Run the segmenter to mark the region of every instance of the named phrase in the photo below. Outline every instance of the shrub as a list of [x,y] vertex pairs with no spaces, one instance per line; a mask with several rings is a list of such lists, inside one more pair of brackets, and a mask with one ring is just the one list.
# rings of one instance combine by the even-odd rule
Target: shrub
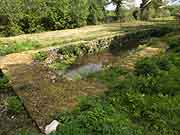
[[158,67],[154,61],[153,60],[153,59],[148,58],[144,58],[144,59],[137,62],[135,66],[135,73],[138,75],[142,75],[146,76],[153,75],[157,74],[159,71]]
[[40,61],[44,61],[48,56],[46,52],[37,52],[39,53],[35,53],[33,56],[34,60]]
[[105,9],[104,11],[105,1],[103,0],[55,0],[51,1],[47,0],[30,0],[32,1],[17,0],[11,1],[7,0],[3,0],[2,2],[1,0],[0,11],[0,15],[3,15],[8,17],[8,23],[1,33],[1,35],[9,36],[13,36],[18,34],[25,33],[38,32],[41,30],[54,30],[68,28],[73,28],[82,26],[87,24],[96,24],[96,23],[104,20]]
[[6,105],[9,112],[17,114],[23,111],[23,108],[22,103],[18,97],[14,96],[10,97],[9,97],[6,102],[7,105]]
[[7,77],[6,76],[2,76],[1,78],[0,76],[0,91],[5,89],[9,86],[8,83],[9,81]]
[[89,77],[93,77],[105,84],[110,87],[114,87],[118,84],[121,82],[119,81],[121,78],[121,76],[123,80],[123,77],[122,76],[127,74],[127,72],[121,68],[119,67],[112,67],[112,68],[102,71],[98,73],[91,74]]
[[163,72],[158,76],[156,82],[157,80],[157,86],[156,88],[159,93],[161,93],[171,95],[177,95],[175,94],[180,93],[180,86],[179,84],[180,80],[179,75],[180,77],[180,70],[177,68],[172,68],[171,70],[167,72]]
[[173,66],[171,62],[168,58],[168,55],[162,55],[164,56],[155,57],[153,58],[156,64],[160,70],[165,70],[166,71],[171,70],[169,69]]
[[21,34],[25,33],[22,31],[21,30],[20,26],[16,25],[18,24],[13,23],[9,23],[9,24],[5,26],[5,28],[1,31],[3,32],[0,32],[2,36],[7,36],[5,37],[18,35]]
[[172,38],[168,40],[169,48],[170,49],[176,51],[174,52],[179,52],[180,50],[180,38],[178,37],[174,37],[176,38]]
[[180,67],[180,55],[178,54],[173,53],[173,54],[168,55],[168,60],[173,64],[178,67]]
[[135,92],[136,90],[138,91],[145,94],[155,94],[159,93],[159,91],[157,87],[158,82],[157,81],[156,77],[152,76],[146,76],[148,77],[142,76],[137,76],[139,77],[130,78],[132,81],[132,87],[135,88]]

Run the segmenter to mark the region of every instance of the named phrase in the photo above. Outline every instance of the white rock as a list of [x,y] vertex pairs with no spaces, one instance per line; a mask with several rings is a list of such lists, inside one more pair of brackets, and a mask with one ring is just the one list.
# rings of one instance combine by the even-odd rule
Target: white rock
[[50,124],[45,127],[45,134],[47,135],[53,132],[55,132],[59,124],[60,123],[56,120],[53,120]]

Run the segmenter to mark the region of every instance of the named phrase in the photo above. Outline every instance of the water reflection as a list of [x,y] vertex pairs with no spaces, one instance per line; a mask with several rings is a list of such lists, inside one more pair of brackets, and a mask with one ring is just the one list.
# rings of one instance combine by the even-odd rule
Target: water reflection
[[102,70],[104,66],[111,65],[112,65],[123,59],[123,57],[127,56],[127,55],[138,47],[138,43],[137,45],[134,41],[134,45],[133,43],[126,45],[125,45],[119,50],[114,49],[110,49],[107,51],[95,54],[90,55],[86,55],[81,57],[76,60],[74,64],[72,64],[68,70],[64,72],[60,71],[57,72],[62,75],[66,78],[70,80],[82,79],[84,77],[88,76],[88,75]]

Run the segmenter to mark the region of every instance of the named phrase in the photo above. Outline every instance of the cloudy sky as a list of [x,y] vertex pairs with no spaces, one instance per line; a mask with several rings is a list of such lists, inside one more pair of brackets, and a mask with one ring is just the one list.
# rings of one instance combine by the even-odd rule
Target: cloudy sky
[[[131,0],[134,1],[130,4],[132,5],[132,3],[135,7],[139,7],[141,2],[143,1],[141,0]],[[177,4],[175,5],[179,4],[180,6],[180,0],[168,0],[170,5],[173,4],[171,5]],[[112,4],[111,4],[107,6],[107,9],[110,10],[115,10],[116,7]]]
[[[141,0],[134,0],[134,2],[132,3],[135,7],[139,7],[140,3],[143,1]],[[112,4],[111,4],[107,6],[107,9],[110,10],[114,10],[116,7]]]

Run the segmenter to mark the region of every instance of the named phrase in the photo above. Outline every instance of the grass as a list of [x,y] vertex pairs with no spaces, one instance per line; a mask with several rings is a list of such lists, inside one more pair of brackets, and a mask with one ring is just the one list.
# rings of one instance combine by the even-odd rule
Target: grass
[[9,83],[9,78],[8,80],[7,76],[4,75],[3,77],[0,77],[0,92],[6,90],[9,86],[8,81]]
[[18,97],[14,96],[10,97],[9,96],[6,102],[6,106],[9,112],[12,113],[17,114],[22,112],[24,108],[23,107],[22,103]]
[[0,55],[4,55],[16,52],[20,52],[24,51],[37,49],[50,47],[55,46],[64,46],[62,45],[81,41],[88,41],[96,39],[101,37],[105,37],[120,34],[124,34],[128,32],[137,31],[137,30],[150,28],[163,25],[166,25],[166,22],[152,22],[132,21],[134,22],[118,23],[105,24],[94,26],[86,26],[81,28],[65,30],[47,32],[32,34],[27,34],[14,37],[2,38],[0,38]]
[[31,41],[27,40],[27,41],[20,42],[8,43],[7,44],[5,43],[1,45],[0,46],[0,56],[2,56],[12,53],[16,53],[24,51],[36,49],[40,47],[40,44],[39,43],[35,41]]

